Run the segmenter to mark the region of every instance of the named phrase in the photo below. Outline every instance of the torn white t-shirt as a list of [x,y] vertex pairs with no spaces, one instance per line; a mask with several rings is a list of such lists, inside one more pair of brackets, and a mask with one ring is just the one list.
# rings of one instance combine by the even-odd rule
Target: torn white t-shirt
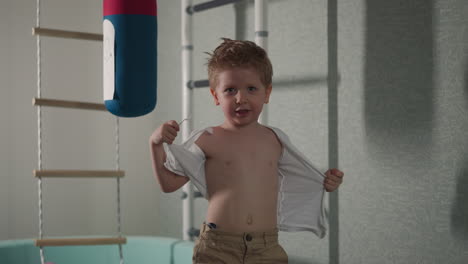
[[[268,126],[277,136],[281,143],[283,148],[278,163],[279,191],[278,195],[277,222],[278,229],[281,231],[293,232],[298,231],[311,231],[321,238],[325,237],[326,231],[326,221],[324,203],[325,190],[323,184],[325,175],[315,168],[311,163],[291,142],[289,138],[284,132],[277,128]],[[203,129],[193,131],[185,142],[180,145],[174,144],[164,144],[164,148],[167,156],[164,166],[169,170],[179,175],[189,177],[191,181],[204,197],[208,199],[207,185],[205,175],[205,154],[194,142],[206,131],[212,134],[214,129],[210,127]]]

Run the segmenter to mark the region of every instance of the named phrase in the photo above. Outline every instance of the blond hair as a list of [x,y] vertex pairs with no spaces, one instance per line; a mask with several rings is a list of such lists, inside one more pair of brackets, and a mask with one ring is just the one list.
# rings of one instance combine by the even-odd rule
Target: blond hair
[[223,42],[211,53],[207,53],[210,57],[207,62],[208,76],[210,84],[210,88],[213,89],[217,84],[217,76],[220,71],[231,68],[240,67],[253,67],[258,73],[261,81],[266,87],[271,85],[273,72],[272,65],[264,49],[260,47],[253,42],[249,41],[233,40],[226,38],[222,38]]

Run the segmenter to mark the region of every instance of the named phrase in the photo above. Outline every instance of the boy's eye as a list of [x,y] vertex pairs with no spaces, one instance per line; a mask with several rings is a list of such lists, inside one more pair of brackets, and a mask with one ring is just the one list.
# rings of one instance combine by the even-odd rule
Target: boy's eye
[[230,93],[234,93],[235,91],[235,89],[233,88],[228,88],[224,90],[225,92]]
[[255,91],[258,89],[255,87],[251,87],[253,86],[247,88],[249,89],[247,90],[251,91]]

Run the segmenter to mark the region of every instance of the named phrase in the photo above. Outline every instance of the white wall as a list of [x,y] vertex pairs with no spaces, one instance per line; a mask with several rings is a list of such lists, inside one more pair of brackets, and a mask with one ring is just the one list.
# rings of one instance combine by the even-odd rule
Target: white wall
[[0,121],[1,125],[0,134],[0,150],[1,148],[0,168],[2,171],[0,179],[1,180],[0,189],[0,237],[4,238],[8,238],[9,212],[10,164],[11,156],[9,155],[10,151],[10,147],[9,140],[11,136],[11,130],[9,127],[10,100],[9,99],[11,93],[9,71],[10,58],[9,51],[11,49],[9,40],[10,32],[9,26],[11,25],[9,11],[8,13],[10,2],[0,2],[0,17],[2,17],[2,23],[0,23],[0,47],[0,70],[1,90],[5,96],[0,96]]
[[[37,125],[36,108],[31,105],[32,98],[36,96],[36,38],[31,35],[31,28],[35,25],[36,5],[30,1],[1,1],[1,88],[3,92],[0,117],[2,122],[0,158],[2,171],[0,179],[0,239],[30,238],[38,236],[38,205],[37,182],[32,175],[32,170],[37,168]],[[161,194],[151,172],[151,164],[149,159],[148,138],[152,131],[159,123],[168,118],[177,118],[179,109],[173,107],[172,101],[178,100],[176,90],[179,84],[177,71],[179,67],[177,46],[179,42],[179,18],[167,12],[160,12],[159,19],[167,23],[160,23],[159,56],[159,82],[164,89],[160,89],[157,111],[144,117],[132,119],[121,119],[120,135],[121,139],[121,166],[127,173],[122,182],[122,215],[124,233],[134,235],[154,235],[159,234],[160,200],[165,201],[166,197],[160,198]],[[114,119],[111,115],[103,112],[70,110],[43,107],[43,169],[115,169]],[[116,180],[43,179],[44,215],[45,236],[61,235],[114,234],[116,229]],[[102,98],[101,43],[42,37],[42,96],[46,98],[100,102]],[[45,27],[101,33],[102,7],[97,1],[42,1],[41,25]],[[165,10],[174,10],[178,15],[178,10],[167,1],[160,1],[159,8]]]

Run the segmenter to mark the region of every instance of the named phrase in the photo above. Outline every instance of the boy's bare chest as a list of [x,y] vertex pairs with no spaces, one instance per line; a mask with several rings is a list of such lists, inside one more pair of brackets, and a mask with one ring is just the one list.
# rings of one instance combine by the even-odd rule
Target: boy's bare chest
[[216,133],[216,129],[214,133],[205,137],[199,142],[206,156],[205,169],[205,174],[209,199],[209,205],[207,213],[207,221],[218,223],[220,227],[230,230],[262,230],[274,228],[276,224],[278,185],[278,162],[282,151],[282,147],[279,141],[273,133],[254,134],[234,136],[229,134]]
[[280,154],[280,149],[277,148],[276,149],[272,141],[269,145],[267,141],[263,142],[225,142],[220,144],[216,144],[209,152],[207,156],[207,159],[217,163],[226,163],[223,165],[239,165],[244,164],[244,166],[248,164],[255,164],[259,165],[271,162],[277,162]]
[[250,166],[276,165],[272,163],[277,163],[281,153],[281,145],[275,137],[258,135],[244,137],[240,136],[236,137],[227,137],[224,135],[216,135],[206,140],[204,150],[207,160],[207,162],[221,165],[225,167],[234,166],[243,166],[252,167]]
[[266,188],[269,184],[273,184],[268,189],[276,185],[278,164],[282,149],[281,145],[274,135],[263,135],[265,134],[242,136],[235,136],[223,134],[216,134],[205,138],[203,145],[203,150],[206,156],[205,170],[207,182],[210,186],[212,190],[220,190],[228,187],[232,189],[238,188],[246,191],[247,186],[256,186],[258,192],[259,185]]

